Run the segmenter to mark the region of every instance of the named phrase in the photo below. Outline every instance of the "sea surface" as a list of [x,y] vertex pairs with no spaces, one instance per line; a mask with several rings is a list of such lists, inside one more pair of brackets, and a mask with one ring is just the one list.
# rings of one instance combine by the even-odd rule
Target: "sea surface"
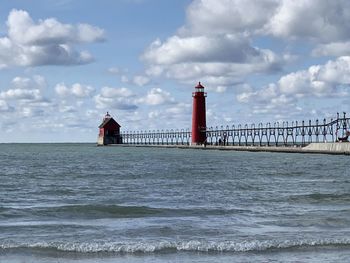
[[350,156],[302,154],[237,152],[231,151],[122,147],[97,147],[93,144],[0,144],[0,262],[18,263],[75,262],[261,262],[350,262]]

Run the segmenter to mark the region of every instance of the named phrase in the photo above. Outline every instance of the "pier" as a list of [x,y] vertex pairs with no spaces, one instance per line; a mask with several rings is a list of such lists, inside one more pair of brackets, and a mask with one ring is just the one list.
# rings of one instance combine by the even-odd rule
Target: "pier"
[[293,121],[273,122],[253,124],[217,126],[206,126],[206,110],[205,99],[207,94],[204,90],[204,86],[199,82],[192,95],[193,99],[192,129],[166,129],[131,131],[119,131],[120,126],[108,130],[106,127],[106,118],[110,122],[115,122],[113,118],[107,113],[100,127],[100,132],[98,142],[99,145],[116,144],[127,146],[143,146],[166,147],[210,149],[252,151],[269,151],[280,152],[325,153],[350,154],[350,145],[349,141],[350,133],[350,119],[344,111],[342,114],[337,113],[334,119],[327,120],[326,118],[306,121]]
[[[344,112],[342,117],[338,112],[336,118],[328,121],[324,118],[321,123],[319,120],[311,121],[280,122],[268,123],[264,125],[260,122],[258,125],[252,124],[225,126],[207,127],[202,130],[206,133],[206,145],[239,146],[261,146],[298,145],[305,146],[313,142],[336,142],[339,137],[345,136],[346,131],[350,126],[350,120]],[[142,144],[169,145],[173,144],[178,145],[189,145],[191,142],[191,131],[182,129],[165,130],[131,131],[121,132],[123,143],[132,144]]]
[[137,146],[172,147],[180,148],[230,150],[245,151],[295,152],[308,153],[350,154],[350,143],[346,142],[347,132],[350,126],[350,120],[344,112],[342,116],[338,113],[335,119],[330,119],[327,123],[327,119],[311,121],[277,122],[264,124],[239,125],[212,127],[205,128],[206,141],[201,145],[197,145],[191,144],[191,131],[187,130],[158,130],[123,132],[120,135],[124,146]]

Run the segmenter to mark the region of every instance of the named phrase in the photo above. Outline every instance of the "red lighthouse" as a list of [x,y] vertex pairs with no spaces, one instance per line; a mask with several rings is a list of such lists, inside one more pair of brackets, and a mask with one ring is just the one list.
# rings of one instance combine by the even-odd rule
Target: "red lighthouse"
[[195,92],[192,93],[193,101],[192,123],[192,144],[204,144],[206,141],[206,112],[205,99],[207,94],[204,91],[204,86],[202,86],[200,82],[199,82],[197,86],[195,88]]
[[111,116],[108,112],[107,113],[103,119],[103,121],[99,127],[99,135],[97,144],[100,145],[116,144],[120,144],[122,143],[122,139],[120,133],[120,127],[121,127]]

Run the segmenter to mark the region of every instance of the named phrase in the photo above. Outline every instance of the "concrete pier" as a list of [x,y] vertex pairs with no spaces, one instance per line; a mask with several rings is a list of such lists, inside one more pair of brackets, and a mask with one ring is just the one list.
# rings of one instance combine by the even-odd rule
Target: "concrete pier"
[[337,143],[312,143],[309,145],[303,148],[304,151],[308,151],[324,153],[343,154],[350,154],[350,143],[348,142],[339,142]]
[[273,146],[219,146],[209,145],[205,146],[201,145],[154,145],[150,144],[146,145],[142,144],[122,144],[114,145],[112,146],[125,147],[143,147],[166,148],[193,149],[210,150],[240,151],[263,152],[270,152],[293,153],[308,153],[327,154],[350,155],[350,143],[312,143],[307,146],[303,147],[297,146],[292,147],[288,146],[281,146],[277,147]]

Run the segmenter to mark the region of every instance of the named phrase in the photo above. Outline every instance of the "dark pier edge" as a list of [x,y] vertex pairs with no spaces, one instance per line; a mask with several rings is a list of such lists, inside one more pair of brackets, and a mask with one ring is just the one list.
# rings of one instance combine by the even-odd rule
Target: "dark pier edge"
[[[287,147],[281,146],[277,147],[273,146],[265,147],[267,146],[210,146],[186,145],[156,145],[148,144],[150,145],[140,144],[114,144],[108,146],[115,147],[133,147],[152,148],[175,149],[185,149],[206,150],[229,151],[237,151],[260,152],[285,153],[315,154],[321,154],[344,155],[350,155],[350,143],[343,143],[339,149],[333,149],[332,145],[339,146],[339,143],[326,143],[328,144],[320,143],[313,143],[308,146],[304,147]],[[325,145],[327,147],[321,147]]]

